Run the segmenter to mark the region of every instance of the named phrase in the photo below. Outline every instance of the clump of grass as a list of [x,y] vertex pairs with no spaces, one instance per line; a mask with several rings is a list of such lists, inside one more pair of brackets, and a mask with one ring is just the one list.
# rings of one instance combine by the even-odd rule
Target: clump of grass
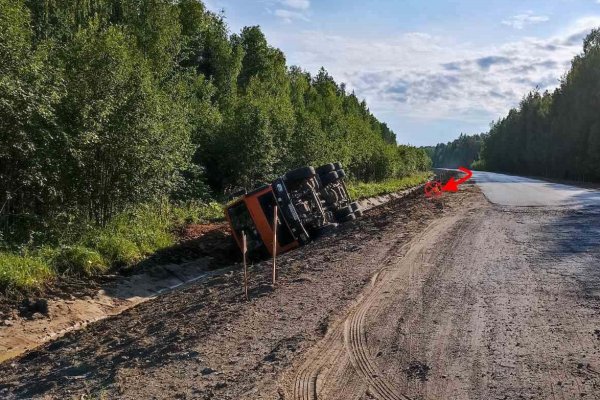
[[426,172],[409,175],[405,177],[390,179],[379,182],[350,182],[347,186],[350,196],[354,199],[360,199],[387,194],[413,187],[425,182],[431,178],[431,173]]
[[186,202],[186,203],[171,207],[170,210],[173,222],[177,225],[181,225],[193,223],[203,223],[221,220],[224,218],[223,205],[217,202],[204,203],[196,202]]
[[104,259],[109,265],[113,267],[130,266],[140,261],[143,256],[138,246],[132,241],[120,235],[102,235],[95,240],[90,244]]
[[74,275],[92,276],[107,272],[109,265],[103,256],[99,252],[83,246],[74,246],[70,247],[63,247],[58,255],[54,258],[53,263],[54,266],[59,272]]
[[0,253],[0,291],[5,293],[16,292],[29,292],[36,289],[40,289],[44,284],[55,277],[54,271],[48,263],[39,257],[26,256],[13,253]]

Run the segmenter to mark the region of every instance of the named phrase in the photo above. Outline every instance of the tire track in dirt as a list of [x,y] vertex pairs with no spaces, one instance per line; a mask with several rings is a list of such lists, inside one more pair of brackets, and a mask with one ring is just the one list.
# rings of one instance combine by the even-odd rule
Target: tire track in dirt
[[407,400],[409,398],[401,394],[389,383],[378,369],[369,351],[364,326],[364,322],[365,318],[373,304],[379,297],[380,291],[375,291],[371,297],[359,308],[358,312],[354,313],[345,323],[344,329],[345,345],[355,368],[369,385],[369,393],[377,399],[384,400]]
[[[370,356],[365,346],[366,340],[352,340],[351,345],[347,339],[351,337],[356,339],[355,333],[349,331],[347,326],[360,326],[364,320],[364,315],[369,309],[380,290],[378,290],[378,278],[385,273],[385,268],[407,245],[398,239],[387,252],[382,262],[383,268],[371,278],[371,289],[372,293],[368,295],[361,306],[361,301],[364,297],[359,298],[358,302],[351,310],[343,323],[338,323],[332,331],[317,347],[314,355],[307,357],[307,361],[301,367],[295,378],[293,398],[297,400],[320,400],[318,386],[319,380],[325,387],[328,376],[343,376],[346,371],[332,371],[332,367],[344,365],[344,360],[348,358],[357,373],[371,370],[371,376],[376,375],[376,369],[369,360]],[[380,382],[379,374],[377,378],[369,378],[375,381],[373,386],[378,394],[383,387],[383,393],[394,393],[389,388],[389,384]],[[396,400],[403,399],[403,397],[380,397],[384,399]],[[357,332],[364,337],[364,333],[359,327]],[[364,381],[373,384],[368,379]],[[321,391],[326,391],[324,386]]]
[[[344,319],[333,328],[319,344],[312,349],[294,377],[292,398],[296,400],[320,400],[325,398],[348,399],[350,394],[360,399],[366,393],[376,400],[411,400],[405,395],[382,374],[369,348],[365,323],[366,319],[372,314],[372,310],[381,303],[395,300],[389,295],[399,275],[403,275],[417,259],[424,245],[423,240],[430,242],[431,237],[436,238],[445,230],[444,226],[453,226],[452,222],[442,223],[438,221],[427,226],[420,235],[407,244],[399,240],[393,243],[381,262],[382,267],[372,278],[372,285],[350,310]],[[350,379],[352,387],[348,387],[348,375],[355,375],[355,379]],[[346,378],[342,386],[340,378]],[[344,392],[344,397],[340,397],[340,392]]]

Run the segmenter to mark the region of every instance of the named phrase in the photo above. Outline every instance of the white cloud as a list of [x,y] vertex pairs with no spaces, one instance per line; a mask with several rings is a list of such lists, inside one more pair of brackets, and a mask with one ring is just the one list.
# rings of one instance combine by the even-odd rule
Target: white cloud
[[[527,38],[503,44],[479,47],[455,41],[451,38],[420,33],[408,33],[394,37],[371,40],[330,35],[320,31],[285,32],[277,35],[275,45],[285,47],[289,62],[298,64],[315,73],[322,65],[339,81],[346,82],[348,90],[355,90],[359,98],[366,98],[372,110],[377,113],[393,114],[400,117],[476,121],[486,124],[504,114],[518,103],[527,92],[537,87],[541,90],[551,90],[558,86],[560,77],[568,70],[572,57],[581,52],[582,40],[587,32],[600,24],[600,17],[578,20],[558,35],[544,38]],[[294,49],[289,49],[289,43],[294,43]]]
[[294,20],[301,20],[308,21],[308,19],[304,13],[289,10],[283,9],[279,9],[275,10],[274,14],[285,22],[290,23]]
[[290,8],[302,10],[306,10],[310,8],[310,1],[308,0],[281,0],[280,3]]
[[506,20],[502,21],[502,24],[507,25],[519,30],[523,29],[525,26],[549,21],[549,17],[542,15],[536,15],[531,11],[521,14],[515,15]]
[[275,11],[271,11],[268,7],[267,10],[276,16],[286,23],[290,23],[297,20],[309,21],[308,16],[310,5],[310,0],[278,0],[275,2],[270,2],[271,5],[275,5],[280,6]]

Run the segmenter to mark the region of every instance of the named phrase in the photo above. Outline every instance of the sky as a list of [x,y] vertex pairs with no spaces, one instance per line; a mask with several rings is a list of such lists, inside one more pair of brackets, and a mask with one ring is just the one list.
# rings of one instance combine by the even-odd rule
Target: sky
[[243,26],[260,25],[271,45],[284,51],[289,65],[297,65],[314,74],[323,66],[339,83],[344,82],[360,99],[365,99],[374,115],[394,129],[399,143],[418,146],[431,145],[452,140],[461,133],[474,134],[488,131],[491,122],[502,117],[532,89],[551,90],[559,85],[561,77],[568,71],[571,59],[581,52],[583,38],[592,28],[600,27],[600,0],[370,0],[206,0],[207,7],[214,11],[223,10],[232,33],[239,32]]

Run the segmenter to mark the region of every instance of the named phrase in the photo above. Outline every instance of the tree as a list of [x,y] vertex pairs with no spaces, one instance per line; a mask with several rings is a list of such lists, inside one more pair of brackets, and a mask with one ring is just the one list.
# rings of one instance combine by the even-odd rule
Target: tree
[[323,68],[314,76],[297,67],[287,67],[284,52],[270,45],[259,26],[247,27],[231,36],[224,15],[209,12],[200,0],[0,0],[0,234],[0,240],[18,244],[29,241],[45,242],[65,234],[64,227],[106,224],[115,214],[137,204],[169,198],[179,200],[199,199],[240,186],[250,189],[295,167],[340,161],[351,179],[378,180],[400,176],[429,167],[425,152],[412,147],[397,147],[394,132],[372,114],[366,103],[337,81]]
[[0,239],[30,240],[30,225],[38,222],[39,217],[46,215],[54,204],[61,199],[59,186],[61,167],[60,162],[65,140],[55,120],[55,108],[64,94],[60,72],[49,63],[50,43],[42,43],[34,50],[31,45],[30,16],[22,1],[0,0]]
[[600,30],[594,29],[583,41],[583,52],[573,58],[570,71],[563,78],[560,86],[553,93],[533,91],[523,98],[518,108],[510,110],[507,116],[492,124],[489,134],[485,141],[481,155],[487,168],[500,171],[574,179],[600,179],[600,160],[597,155],[599,149],[600,100]]
[[70,141],[69,158],[69,174],[71,179],[66,188],[70,198],[74,198],[79,207],[86,208],[97,223],[104,224],[117,211],[126,205],[149,200],[170,193],[176,182],[176,172],[186,167],[191,153],[190,138],[190,125],[186,117],[186,107],[157,86],[150,65],[134,45],[133,39],[119,28],[111,27],[99,35],[94,28],[81,31],[74,38],[66,68],[68,95],[58,111]]

